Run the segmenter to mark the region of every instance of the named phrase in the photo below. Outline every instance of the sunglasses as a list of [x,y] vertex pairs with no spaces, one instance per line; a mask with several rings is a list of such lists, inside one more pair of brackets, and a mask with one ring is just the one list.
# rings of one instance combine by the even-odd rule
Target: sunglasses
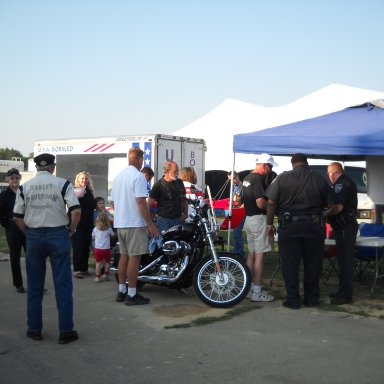
[[12,176],[8,178],[11,180],[19,180],[20,178],[20,176]]

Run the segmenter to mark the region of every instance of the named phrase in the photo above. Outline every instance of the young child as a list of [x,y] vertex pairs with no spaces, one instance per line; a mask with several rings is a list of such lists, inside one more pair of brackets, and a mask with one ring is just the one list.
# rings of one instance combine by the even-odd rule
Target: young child
[[104,280],[108,280],[109,271],[111,255],[110,244],[111,237],[115,235],[114,234],[110,222],[106,213],[101,213],[97,216],[95,227],[92,233],[92,239],[95,243],[94,250],[93,250],[96,263],[96,275],[95,282],[101,282],[101,270],[103,259],[105,264],[104,267],[104,273],[102,277]]
[[106,214],[111,225],[112,227],[114,219],[112,214],[106,209],[105,204],[105,199],[102,197],[97,197],[95,198],[96,208],[93,214],[93,221],[95,226],[96,224],[96,220],[100,213],[104,213]]

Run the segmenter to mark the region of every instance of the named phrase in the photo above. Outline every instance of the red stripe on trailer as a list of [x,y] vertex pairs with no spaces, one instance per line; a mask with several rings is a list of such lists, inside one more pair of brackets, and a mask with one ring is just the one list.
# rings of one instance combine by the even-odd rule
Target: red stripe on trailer
[[102,144],[100,145],[99,145],[94,149],[91,151],[94,152],[98,151],[103,148],[106,144]]
[[87,152],[91,150],[96,146],[98,145],[96,144],[93,145],[85,150],[83,151],[86,152]]
[[108,149],[114,145],[115,144],[111,144],[101,150],[100,152],[106,151]]

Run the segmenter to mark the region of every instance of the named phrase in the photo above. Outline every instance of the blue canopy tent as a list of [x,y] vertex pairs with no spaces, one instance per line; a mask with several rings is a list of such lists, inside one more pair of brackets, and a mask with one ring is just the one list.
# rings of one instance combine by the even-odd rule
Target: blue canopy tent
[[268,153],[274,155],[290,155],[296,153],[303,153],[312,158],[327,158],[337,160],[363,160],[368,155],[384,155],[384,103],[382,99],[357,106],[344,109],[340,111],[313,118],[249,133],[234,135],[233,148],[234,153]]
[[[325,115],[288,124],[248,133],[234,135],[233,145],[234,159],[234,166],[236,153],[265,153],[285,156],[297,153],[304,153],[310,158],[317,158],[344,161],[366,160],[366,156],[384,155],[384,100],[376,100]],[[230,235],[228,235],[228,250],[230,241]],[[232,206],[228,216],[232,215]]]

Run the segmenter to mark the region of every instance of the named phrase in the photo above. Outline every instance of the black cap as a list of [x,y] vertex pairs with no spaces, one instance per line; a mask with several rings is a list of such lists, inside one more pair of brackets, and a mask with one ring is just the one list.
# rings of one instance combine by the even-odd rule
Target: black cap
[[15,168],[12,168],[8,170],[6,174],[7,178],[8,177],[12,175],[19,175],[20,177],[20,173],[19,170]]
[[55,165],[55,156],[51,154],[45,153],[39,155],[34,158],[34,161],[37,166],[42,166]]

